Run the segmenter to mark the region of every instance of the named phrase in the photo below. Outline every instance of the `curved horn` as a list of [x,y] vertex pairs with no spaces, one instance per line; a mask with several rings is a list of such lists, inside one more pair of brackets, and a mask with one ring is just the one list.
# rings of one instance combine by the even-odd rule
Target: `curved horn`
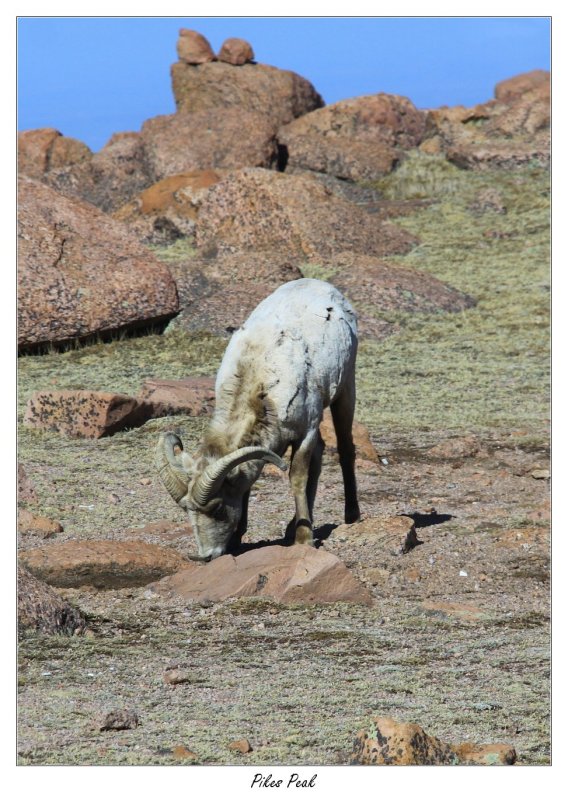
[[196,481],[192,490],[191,497],[198,506],[205,506],[220,488],[227,474],[234,468],[240,464],[250,460],[261,460],[274,464],[284,471],[288,468],[285,462],[275,453],[265,448],[254,446],[247,446],[239,449],[221,458],[205,469],[203,473]]
[[174,500],[179,504],[187,493],[190,476],[183,464],[180,455],[176,451],[176,447],[183,453],[183,445],[180,438],[171,432],[160,435],[155,452],[155,464],[162,482]]

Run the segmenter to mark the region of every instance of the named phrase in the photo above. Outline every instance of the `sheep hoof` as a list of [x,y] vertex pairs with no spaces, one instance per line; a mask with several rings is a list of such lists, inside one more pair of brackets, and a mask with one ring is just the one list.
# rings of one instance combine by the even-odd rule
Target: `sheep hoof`
[[295,538],[295,543],[297,544],[314,545],[312,530],[307,526],[301,525],[296,529]]

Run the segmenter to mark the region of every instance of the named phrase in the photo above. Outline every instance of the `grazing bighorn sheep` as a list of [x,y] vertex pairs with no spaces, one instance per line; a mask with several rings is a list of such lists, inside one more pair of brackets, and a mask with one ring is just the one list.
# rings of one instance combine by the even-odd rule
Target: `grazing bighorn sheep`
[[291,444],[290,481],[297,511],[289,527],[297,542],[312,544],[312,513],[324,446],[319,431],[324,408],[330,405],[336,434],[345,491],[345,522],[352,523],[360,518],[354,469],[355,452],[351,435],[355,401],[355,365],[357,346],[356,316],[351,306],[338,290],[324,281],[301,279],[284,284],[259,304],[245,323],[233,335],[226,350],[216,380],[216,406],[213,418],[195,456],[191,457],[184,451],[181,440],[173,433],[161,434],[156,451],[156,464],[163,483],[176,502],[188,512],[197,541],[200,559],[209,560],[237,548],[246,529],[249,494],[265,463],[270,462],[285,470],[287,466],[281,457]]

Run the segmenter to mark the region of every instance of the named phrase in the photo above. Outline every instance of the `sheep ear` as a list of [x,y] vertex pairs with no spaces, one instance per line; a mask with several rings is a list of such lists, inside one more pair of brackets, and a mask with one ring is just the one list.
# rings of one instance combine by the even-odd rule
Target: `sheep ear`
[[252,460],[261,460],[274,464],[284,471],[288,468],[286,462],[275,453],[265,448],[249,446],[237,450],[219,459],[207,468],[196,480],[192,490],[191,499],[200,507],[205,506],[220,489],[224,480],[231,470],[240,464]]
[[183,499],[187,494],[191,475],[191,468],[193,461],[189,455],[184,451],[181,439],[175,434],[169,432],[160,435],[155,452],[155,463],[158,473],[163,484],[177,504],[184,506]]

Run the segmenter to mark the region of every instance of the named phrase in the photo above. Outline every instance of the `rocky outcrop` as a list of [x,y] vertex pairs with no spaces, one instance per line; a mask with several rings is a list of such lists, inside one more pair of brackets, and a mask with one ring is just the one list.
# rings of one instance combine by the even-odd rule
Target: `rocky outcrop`
[[90,160],[93,155],[89,147],[78,140],[64,136],[54,128],[43,128],[19,132],[18,137],[18,171],[20,175],[26,175],[31,178],[42,179],[52,170],[67,167]]
[[61,543],[48,544],[43,547],[30,549],[20,553],[20,560],[29,572],[50,585],[61,587],[91,586],[103,589],[145,585],[183,569],[189,564],[180,554],[171,549],[140,541],[81,540],[71,540]]
[[152,590],[164,596],[181,598],[185,601],[218,601],[232,597],[268,597],[284,603],[319,603],[346,602],[368,605],[372,604],[372,596],[337,557],[320,549],[302,545],[287,547],[274,545],[248,551],[236,557],[228,555],[222,556],[207,564],[194,565],[151,586]]
[[73,165],[50,169],[45,177],[45,182],[59,192],[69,197],[82,199],[107,212],[115,210],[152,183],[154,179],[147,162],[143,142],[139,133],[133,132],[124,132],[113,136],[103,148],[89,159]]
[[24,424],[30,427],[57,432],[75,438],[85,438],[96,439],[114,434],[120,430],[139,426],[153,416],[153,407],[126,395],[109,392],[98,392],[83,390],[64,390],[60,391],[42,391],[34,393],[28,401],[24,418]]
[[508,765],[515,764],[516,756],[514,748],[505,744],[486,745],[478,746],[468,743],[455,745],[446,743],[426,733],[419,725],[412,723],[400,723],[391,718],[375,717],[367,728],[360,731],[356,736],[351,760],[351,764],[378,765],[396,765],[400,766],[419,765]]
[[379,256],[407,252],[418,242],[415,237],[391,223],[378,221],[354,204],[340,198],[309,175],[290,175],[259,169],[247,168],[230,173],[210,189],[202,204],[197,222],[196,239],[198,246],[216,246],[219,250],[232,251],[251,249],[286,249],[291,257],[320,258],[345,250]]
[[546,165],[550,157],[550,74],[540,70],[512,78],[497,85],[495,89],[495,99],[471,108],[460,106],[452,108],[443,107],[428,112],[427,122],[429,134],[420,147],[428,152],[444,152],[449,160],[463,168],[483,169],[493,166],[509,168],[532,162]]
[[26,569],[19,564],[17,574],[18,633],[22,635],[31,630],[47,634],[64,634],[71,635],[82,632],[86,626],[83,616],[55,593],[53,589],[33,575]]
[[171,66],[172,85],[177,111],[197,112],[237,107],[243,110],[259,113],[268,117],[275,129],[300,116],[323,106],[323,100],[309,81],[293,72],[266,65],[245,63],[236,70],[232,64],[220,61],[194,66],[179,61]]
[[19,180],[18,343],[22,349],[49,343],[62,343],[73,339],[167,319],[178,311],[177,291],[168,268],[140,245],[124,225],[84,202],[72,201],[39,182],[24,177]]
[[63,135],[54,129],[47,128],[21,132],[18,136],[18,166],[19,174],[43,181],[65,196],[85,200],[104,211],[114,210],[153,182],[148,171],[143,146],[139,134],[133,132],[117,134],[98,152],[94,153],[82,142]]
[[533,70],[502,81],[496,84],[494,91],[495,98],[500,102],[508,103],[536,89],[540,90],[543,89],[550,94],[550,73],[545,70]]
[[179,238],[194,236],[197,216],[201,204],[209,188],[220,179],[220,174],[213,170],[199,170],[165,178],[149,187],[123,206],[113,213],[114,218],[127,224],[131,232],[143,243],[160,244],[169,244]]
[[309,113],[281,128],[278,134],[279,143],[286,148],[287,168],[306,169],[353,181],[373,181],[390,172],[404,151],[418,146],[424,137],[426,129],[426,114],[420,111],[406,98],[395,95],[378,94],[341,101]]
[[267,115],[247,108],[229,107],[194,110],[188,113],[182,108],[177,114],[157,116],[146,121],[141,128],[141,137],[150,169],[155,181],[182,173],[210,169],[236,169],[247,166],[271,168],[277,163],[277,145],[275,135],[275,127]]

